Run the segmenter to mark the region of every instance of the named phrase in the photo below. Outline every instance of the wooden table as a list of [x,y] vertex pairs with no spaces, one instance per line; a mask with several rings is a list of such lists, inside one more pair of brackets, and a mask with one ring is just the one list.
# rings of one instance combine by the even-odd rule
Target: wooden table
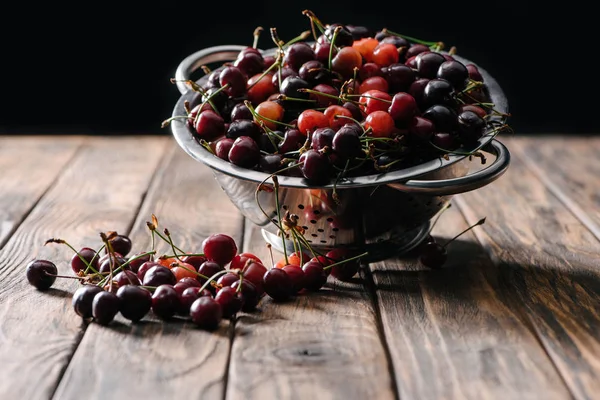
[[205,332],[179,320],[164,322],[150,316],[135,325],[119,316],[107,327],[81,320],[71,308],[71,296],[78,282],[59,278],[52,289],[42,293],[28,284],[24,274],[26,262],[37,257],[55,260],[61,273],[71,274],[68,262],[73,252],[64,245],[43,245],[48,238],[63,238],[77,248],[87,245],[100,247],[100,231],[114,230],[131,236],[136,251],[150,248],[150,235],[145,223],[154,213],[182,248],[197,248],[208,234],[220,232],[233,236],[243,251],[251,251],[268,260],[268,251],[258,230],[244,219],[218,186],[209,169],[187,156],[170,137],[84,137],[0,136],[0,399],[199,399],[600,399],[600,137],[501,137],[512,153],[512,163],[505,176],[483,188],[453,197],[452,207],[443,213],[432,234],[440,238],[450,238],[484,216],[487,221],[448,246],[449,261],[443,270],[426,270],[412,256],[366,265],[363,284],[341,284],[330,281],[321,292],[297,296],[293,301],[279,304],[264,298],[255,313],[240,313],[235,321],[223,321],[217,332]]

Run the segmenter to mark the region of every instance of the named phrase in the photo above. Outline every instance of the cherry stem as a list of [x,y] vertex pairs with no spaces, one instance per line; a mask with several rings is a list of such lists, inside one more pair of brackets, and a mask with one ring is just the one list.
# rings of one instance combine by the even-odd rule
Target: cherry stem
[[109,291],[112,292],[113,284],[113,273],[115,258],[114,251],[110,242],[104,232],[101,232],[100,235],[102,240],[105,244],[109,255],[109,271],[110,271],[108,276],[109,280]]
[[303,31],[301,34],[285,43],[282,47],[288,47],[293,44],[300,41],[307,39],[310,36],[311,32],[310,30],[306,30],[308,31]]
[[328,58],[328,67],[330,71],[332,68],[332,60],[333,56],[334,44],[337,38],[339,32],[342,28],[343,27],[338,25],[334,30],[333,35],[333,37],[331,41],[330,46]]
[[435,219],[428,230],[428,234],[430,234],[444,211],[451,207],[451,203],[446,203],[448,204],[444,205],[437,215]]
[[383,32],[387,33],[391,35],[400,37],[412,42],[421,44],[429,46],[429,47],[437,45],[437,44],[441,42],[436,42],[426,41],[415,38],[398,33],[391,31],[384,27]]
[[347,94],[348,97],[356,97],[369,98],[380,101],[386,103],[390,104],[393,102],[390,100],[384,99],[373,96],[362,94]]
[[216,283],[216,278],[220,277],[221,276],[231,271],[229,270],[221,270],[212,275],[201,287],[199,291],[200,292],[205,289],[214,282]]
[[185,254],[185,251],[174,245],[172,243],[169,239],[166,238],[160,233],[154,229],[152,229],[152,233],[153,232],[160,238],[167,243],[172,245],[173,249],[178,251],[183,254]]
[[272,178],[274,190],[275,197],[275,201],[280,232],[282,237],[282,244],[285,262],[286,262],[286,266],[289,263],[288,258],[285,240],[285,232],[283,228],[281,216],[281,209],[279,201],[279,184],[277,176],[273,174]]
[[42,271],[48,276],[59,278],[71,279],[75,279],[80,280],[80,281],[84,279],[83,277],[69,276],[56,274],[52,274],[46,271]]
[[284,100],[303,102],[307,102],[316,103],[317,100],[311,99],[306,99],[291,97],[287,96],[283,94],[279,94],[277,97],[278,100],[281,100],[286,101]]
[[209,95],[207,96],[205,90],[204,92],[203,88],[201,92],[205,99],[198,108],[198,112],[195,117],[193,124],[195,126],[202,112],[203,111],[201,111],[205,104],[208,102],[216,114],[220,115],[219,111],[218,110],[212,101],[212,98],[230,86],[229,82],[216,90]]
[[365,252],[363,253],[358,255],[350,258],[345,259],[329,265],[323,268],[323,270],[331,269],[332,267],[346,263],[363,257],[369,254],[367,253],[369,252]]
[[[98,273],[98,271],[94,268],[91,265],[71,244],[64,240],[62,239],[52,238],[45,241],[44,246],[49,243],[65,244],[67,246],[76,253],[78,257],[86,266],[86,270],[91,269],[94,273]],[[94,259],[96,257],[97,253],[94,255]]]
[[474,224],[470,226],[451,239],[447,241],[444,245],[441,246],[445,248],[449,243],[450,243],[456,239],[463,234],[477,226],[481,225],[485,223],[486,217],[485,217],[481,219]]
[[[299,92],[305,92],[319,95],[321,96],[330,98],[335,99],[342,102],[346,100],[344,98],[326,93],[307,88],[300,88],[296,90]],[[357,104],[361,104],[358,102],[353,100],[349,101],[353,102]]]
[[256,49],[258,45],[258,41],[261,33],[263,30],[264,29],[260,26],[259,26],[254,30],[253,34],[254,40],[253,38],[253,43],[252,47]]
[[177,250],[173,242],[171,237],[170,232],[166,227],[164,230],[164,233],[168,239],[168,242],[170,245],[176,258],[180,261],[182,261],[180,257],[177,253]]

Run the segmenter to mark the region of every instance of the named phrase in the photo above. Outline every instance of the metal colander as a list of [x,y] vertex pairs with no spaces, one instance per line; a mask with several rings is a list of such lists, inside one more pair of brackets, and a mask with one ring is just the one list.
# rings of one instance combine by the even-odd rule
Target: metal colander
[[[344,178],[334,185],[310,186],[300,177],[278,176],[278,191],[256,191],[259,184],[268,178],[268,174],[238,167],[213,155],[198,142],[187,124],[174,118],[171,125],[173,135],[178,144],[187,154],[211,168],[219,185],[244,216],[262,229],[263,238],[277,250],[283,251],[284,241],[287,250],[294,251],[292,240],[282,241],[279,230],[273,222],[286,213],[297,215],[297,225],[308,243],[313,249],[323,253],[335,247],[347,247],[360,253],[368,252],[367,261],[375,261],[406,252],[418,245],[428,234],[430,222],[448,203],[453,195],[483,187],[501,176],[509,166],[510,156],[508,149],[491,135],[484,135],[479,142],[483,150],[492,153],[496,158],[486,167],[470,173],[472,163],[479,163],[478,159],[460,155],[442,157],[411,167],[374,175]],[[229,45],[206,48],[190,55],[179,64],[175,78],[181,95],[173,111],[173,116],[185,115],[184,102],[193,102],[197,94],[185,83],[199,67],[213,63],[233,60],[245,46]],[[508,113],[507,101],[497,82],[483,69],[479,68],[496,109],[502,113]],[[457,56],[453,57],[466,64],[472,62]],[[266,55],[275,53],[271,50],[262,51]],[[265,183],[273,184],[269,178]],[[205,76],[196,82],[201,83]]]

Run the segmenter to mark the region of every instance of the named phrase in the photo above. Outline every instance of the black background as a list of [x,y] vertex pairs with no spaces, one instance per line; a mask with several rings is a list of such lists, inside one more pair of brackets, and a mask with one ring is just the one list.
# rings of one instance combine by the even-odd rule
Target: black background
[[595,55],[599,42],[593,28],[593,13],[574,2],[557,7],[524,1],[475,2],[439,1],[412,2],[386,1],[322,1],[212,2],[87,3],[23,3],[1,10],[4,22],[1,28],[3,51],[0,66],[3,81],[0,96],[0,133],[17,134],[40,133],[89,134],[170,134],[169,128],[161,128],[161,122],[170,116],[180,93],[170,81],[179,62],[189,54],[208,46],[227,44],[252,45],[252,33],[257,26],[265,28],[259,42],[260,48],[272,48],[268,28],[275,27],[283,40],[288,40],[310,27],[308,18],[301,13],[309,8],[325,23],[343,23],[368,26],[375,30],[384,28],[426,40],[441,41],[457,48],[459,54],[486,69],[500,84],[508,98],[511,114],[510,122],[516,133],[600,133],[595,112],[598,102],[596,96],[598,69]]

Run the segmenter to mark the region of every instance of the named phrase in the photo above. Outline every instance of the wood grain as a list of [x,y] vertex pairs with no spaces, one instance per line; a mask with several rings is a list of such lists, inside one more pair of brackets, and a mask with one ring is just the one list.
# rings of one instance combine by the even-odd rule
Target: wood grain
[[[262,299],[257,312],[242,314],[238,317],[230,361],[227,395],[227,399],[385,399],[396,398],[384,348],[380,339],[375,312],[367,293],[360,284],[335,284],[331,277],[328,286],[317,293],[303,294],[288,302],[278,304],[267,297]],[[247,220],[244,249],[258,255],[268,266],[272,265],[264,241],[257,228]],[[275,252],[276,261],[283,255]]]
[[[68,164],[56,182],[42,198],[0,251],[0,359],[3,369],[0,385],[0,399],[46,399],[51,396],[66,365],[79,341],[85,326],[71,308],[71,295],[78,284],[74,280],[58,279],[52,289],[42,294],[27,283],[24,273],[25,265],[34,258],[46,258],[55,262],[61,274],[72,274],[68,261],[73,253],[64,245],[43,245],[47,239],[57,237],[67,240],[76,248],[88,245],[98,248],[100,243],[99,231],[110,229],[123,231],[127,229],[133,212],[139,205],[164,146],[164,141],[158,138],[141,141],[135,138],[91,139]],[[34,157],[44,157],[45,153],[37,153]],[[152,153],[159,157],[147,157]]]
[[[598,334],[600,327],[600,272],[600,243],[592,234],[527,167],[516,152],[511,166],[505,176],[487,187],[461,195],[457,203],[469,222],[473,223],[484,214],[489,218],[484,226],[474,231],[480,241],[495,263],[500,284],[522,302],[524,314],[573,395],[576,399],[594,399],[600,391],[600,344]],[[578,162],[592,163],[596,161],[579,159]],[[540,140],[539,146],[548,145]]]
[[517,137],[509,141],[513,150],[526,165],[563,204],[600,240],[600,141],[588,136],[573,136],[550,135],[537,137]]
[[[521,319],[518,311],[506,299],[506,295],[501,293],[495,280],[484,278],[483,269],[493,278],[496,273],[488,258],[483,252],[472,233],[468,232],[448,245],[448,260],[443,269],[431,270],[419,264],[416,251],[404,257],[372,264],[370,268],[375,285],[385,336],[389,346],[401,399],[565,399],[569,397],[568,391],[535,337]],[[465,229],[467,225],[459,210],[452,207],[442,213],[432,232],[440,243],[444,243]]]
[[[119,316],[110,326],[90,325],[57,390],[56,399],[81,399],[82,388],[87,387],[85,395],[86,399],[127,399],[204,398],[209,399],[222,398],[230,344],[230,321],[223,321],[218,332],[201,331],[183,319],[165,322],[150,314],[136,325]],[[201,252],[204,238],[213,233],[224,233],[230,235],[241,245],[242,225],[241,215],[229,201],[212,177],[212,172],[171,144],[169,153],[150,187],[130,235],[134,246],[132,253],[151,250],[151,236],[145,222],[150,221],[153,213],[158,218],[160,231],[167,227],[177,247],[190,252]],[[173,254],[166,242],[158,239],[157,254]]]
[[39,199],[52,184],[65,166],[73,156],[82,142],[83,137],[11,136],[0,136],[0,186],[3,194],[0,198],[0,249],[19,225]]

